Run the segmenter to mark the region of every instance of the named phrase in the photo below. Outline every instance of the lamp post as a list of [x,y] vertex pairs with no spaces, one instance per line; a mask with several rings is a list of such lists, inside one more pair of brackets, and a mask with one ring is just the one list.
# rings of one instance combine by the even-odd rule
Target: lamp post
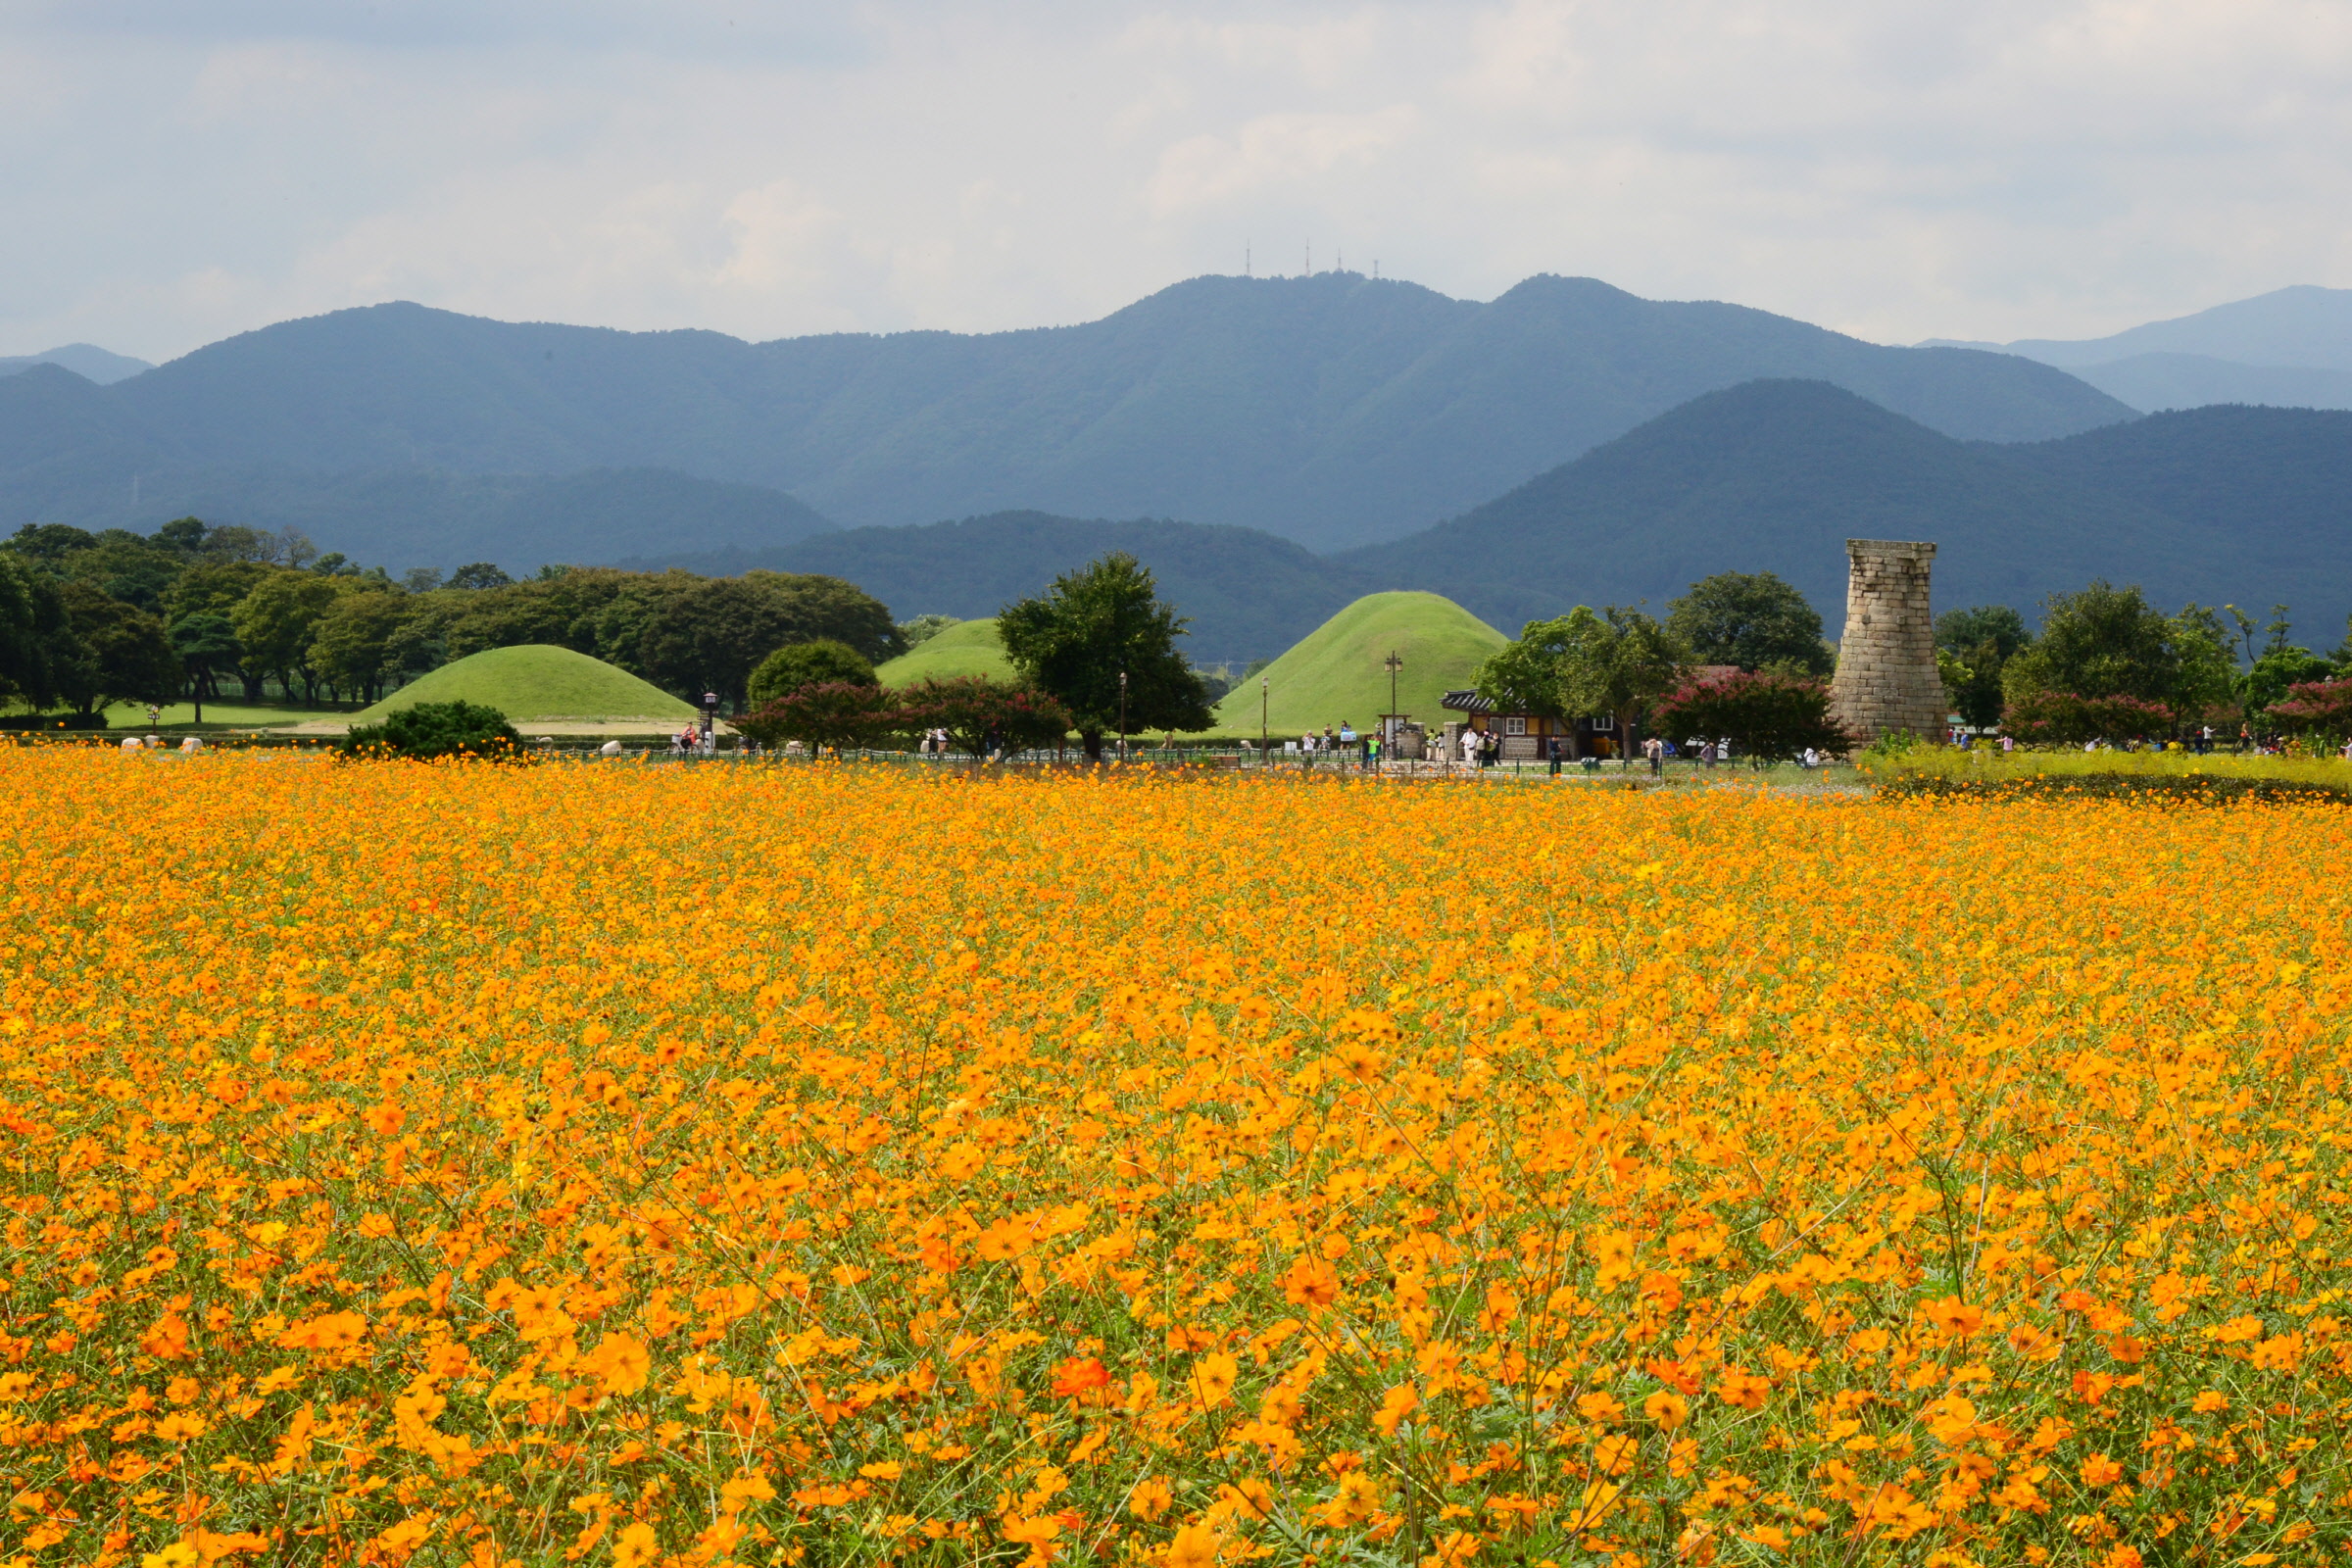
[[1127,712],[1128,673],[1123,667],[1119,674],[1120,707],[1119,725],[1120,732],[1119,747],[1119,760],[1124,764],[1128,758],[1127,738]]
[[1261,674],[1261,767],[1270,767],[1270,731],[1268,723],[1268,715],[1270,709],[1270,676]]
[[1392,698],[1388,740],[1394,744],[1396,723],[1399,715],[1397,711],[1398,703],[1397,690],[1398,675],[1403,663],[1398,653],[1393,650],[1384,662],[1392,679]]
[[704,715],[703,732],[705,749],[715,756],[715,728],[719,700],[715,692],[706,691],[703,698]]

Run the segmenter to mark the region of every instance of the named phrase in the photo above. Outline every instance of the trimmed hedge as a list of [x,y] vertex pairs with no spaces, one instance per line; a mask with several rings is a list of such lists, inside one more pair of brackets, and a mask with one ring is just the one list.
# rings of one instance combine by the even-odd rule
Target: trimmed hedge
[[527,758],[520,739],[500,710],[462,701],[443,703],[423,703],[391,712],[381,724],[354,727],[340,749],[345,758],[396,758],[416,760],[457,758],[509,761]]
[[10,715],[0,718],[0,732],[82,732],[104,730],[110,727],[108,715],[102,709],[86,713]]
[[1918,772],[1901,772],[1877,785],[1877,795],[1896,799],[1937,799],[2005,801],[2104,800],[2151,804],[2180,804],[2197,806],[2317,804],[2352,806],[2352,787],[2308,781],[2211,774],[2141,774],[2132,773],[2035,774],[2004,779],[1956,778]]

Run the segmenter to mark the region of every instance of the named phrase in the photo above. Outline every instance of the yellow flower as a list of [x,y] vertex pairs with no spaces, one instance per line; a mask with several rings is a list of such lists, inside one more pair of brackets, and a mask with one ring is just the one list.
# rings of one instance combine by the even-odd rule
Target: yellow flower
[[1661,1429],[1670,1431],[1680,1427],[1688,1417],[1689,1403],[1684,1397],[1668,1392],[1660,1391],[1647,1396],[1642,1404],[1643,1414],[1651,1423]]
[[1239,1362],[1234,1356],[1221,1352],[1213,1352],[1200,1356],[1194,1365],[1193,1374],[1200,1400],[1204,1408],[1213,1409],[1225,1403],[1230,1397],[1239,1374]]
[[1163,1560],[1163,1568],[1211,1568],[1217,1561],[1222,1549],[1222,1541],[1214,1531],[1196,1525],[1182,1527],[1176,1532],[1167,1548]]
[[614,1539],[612,1550],[613,1568],[645,1568],[658,1554],[658,1540],[652,1525],[639,1521],[623,1527]]

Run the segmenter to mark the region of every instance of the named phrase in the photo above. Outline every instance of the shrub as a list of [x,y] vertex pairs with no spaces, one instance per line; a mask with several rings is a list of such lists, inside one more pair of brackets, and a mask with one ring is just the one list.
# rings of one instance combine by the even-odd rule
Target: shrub
[[875,685],[836,679],[803,686],[767,702],[736,723],[741,732],[766,746],[796,740],[810,746],[844,748],[875,745],[911,727],[905,705],[898,696]]
[[0,731],[19,732],[104,730],[109,727],[109,719],[104,710],[94,710],[88,713],[73,712],[61,714],[34,713],[0,717]]
[[1758,761],[1794,759],[1808,749],[1831,754],[1845,754],[1855,742],[1829,717],[1827,688],[1819,681],[1786,674],[1732,671],[1686,680],[1659,700],[1649,726],[1654,732],[1678,738],[1689,736],[1730,737],[1739,753]]
[[768,656],[752,674],[748,683],[748,707],[754,710],[808,687],[833,682],[869,687],[878,686],[874,665],[858,652],[837,639],[819,639],[783,647]]
[[2328,804],[2352,806],[2352,788],[2306,780],[2201,773],[2178,774],[2110,772],[2034,774],[2011,778],[1961,778],[1919,772],[1901,772],[1878,787],[1879,795],[1896,799],[1966,799],[1999,801],[2115,800],[2145,803],[2219,806],[2234,804]]
[[498,709],[456,700],[444,703],[420,703],[390,714],[382,723],[352,728],[339,751],[347,758],[396,758],[418,760],[449,757],[470,758],[493,760],[515,760],[524,756],[521,739]]
[[2352,677],[2300,683],[2287,687],[2285,697],[2269,708],[2270,720],[2288,732],[2326,740],[2340,740],[2352,733]]
[[1060,744],[1074,725],[1070,713],[1054,699],[1034,689],[983,675],[947,679],[928,679],[905,694],[909,730],[945,729],[953,746],[974,757],[987,755],[992,738],[1009,752]]
[[2117,739],[2170,735],[2176,725],[2172,710],[2160,702],[2129,696],[2087,697],[2072,693],[2044,691],[2028,694],[2009,704],[2004,713],[2004,728],[2019,741],[2031,744],[2078,744],[2100,738]]

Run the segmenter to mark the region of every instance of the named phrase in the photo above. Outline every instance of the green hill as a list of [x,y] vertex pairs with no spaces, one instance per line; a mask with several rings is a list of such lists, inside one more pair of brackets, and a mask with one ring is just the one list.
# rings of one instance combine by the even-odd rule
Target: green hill
[[484,651],[438,668],[352,717],[354,725],[378,722],[392,711],[427,702],[466,701],[496,708],[514,720],[660,718],[665,720],[693,717],[697,710],[681,700],[614,666],[568,649],[551,645],[523,645]]
[[[1363,730],[1390,707],[1390,678],[1383,662],[1393,651],[1404,662],[1396,686],[1401,711],[1432,725],[1444,721],[1438,700],[1446,690],[1469,685],[1480,662],[1507,642],[1503,635],[1447,599],[1426,592],[1389,592],[1366,596],[1346,607],[1263,671],[1272,736],[1293,738],[1348,721]],[[1218,729],[1227,734],[1257,732],[1262,699],[1257,679],[1247,680],[1217,708]]]
[[910,686],[926,678],[946,679],[973,675],[985,675],[1012,679],[1012,669],[1004,652],[994,617],[966,620],[934,635],[905,655],[879,665],[876,672],[884,686],[895,689]]

